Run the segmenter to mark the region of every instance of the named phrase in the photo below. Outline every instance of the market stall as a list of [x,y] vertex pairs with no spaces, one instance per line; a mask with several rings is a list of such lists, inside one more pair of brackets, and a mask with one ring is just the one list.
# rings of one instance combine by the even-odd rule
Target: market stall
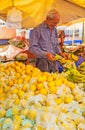
[[[26,40],[25,38],[17,36],[11,33],[6,32],[5,36],[3,37],[7,39],[7,44],[0,47],[0,130],[85,130],[85,46],[82,45],[75,47],[64,48],[64,51],[68,53],[68,59],[66,59],[56,54],[54,59],[60,62],[60,72],[51,73],[47,72],[42,72],[33,64],[34,62],[35,57],[29,51],[28,53],[29,44]],[[26,2],[31,4],[31,1],[23,1],[22,0],[21,5],[25,3],[26,5]],[[17,8],[20,1],[15,1],[15,5],[17,5]],[[51,5],[53,1],[51,0],[50,0],[49,4],[45,5]],[[37,1],[37,4],[42,6],[40,1]],[[37,9],[32,15],[36,14],[38,9]],[[38,18],[37,17],[35,21],[40,22]],[[9,5],[8,0],[6,0],[7,4],[8,5]],[[44,5],[46,1],[42,1]],[[79,59],[81,58],[78,56],[80,56],[84,59]],[[61,72],[61,68],[63,68],[62,70]],[[19,8],[22,9],[24,8]],[[8,38],[7,36],[8,33]]]

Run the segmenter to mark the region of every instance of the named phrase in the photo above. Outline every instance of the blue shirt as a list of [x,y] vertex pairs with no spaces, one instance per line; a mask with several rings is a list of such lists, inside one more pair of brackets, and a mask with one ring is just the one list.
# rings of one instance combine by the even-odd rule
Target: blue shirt
[[54,56],[57,52],[59,54],[61,51],[59,47],[59,44],[57,38],[57,33],[56,28],[53,28],[52,32],[50,32],[50,30],[46,24],[45,23],[44,21],[43,23],[39,25],[35,28],[33,30],[30,38],[30,42],[29,49],[36,57],[37,58],[46,58],[46,53],[49,52],[53,54]]

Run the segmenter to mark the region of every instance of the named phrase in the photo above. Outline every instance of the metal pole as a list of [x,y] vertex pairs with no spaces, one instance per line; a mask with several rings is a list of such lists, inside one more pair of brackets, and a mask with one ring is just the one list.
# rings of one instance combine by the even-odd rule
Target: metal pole
[[85,45],[85,22],[83,22],[82,25],[82,43],[84,43]]

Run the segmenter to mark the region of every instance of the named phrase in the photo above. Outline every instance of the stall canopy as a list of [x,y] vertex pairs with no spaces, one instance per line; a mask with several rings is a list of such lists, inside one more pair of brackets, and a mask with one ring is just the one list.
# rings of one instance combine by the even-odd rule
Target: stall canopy
[[22,27],[25,28],[32,28],[39,24],[40,23],[45,19],[47,12],[51,9],[56,8],[60,14],[61,18],[59,25],[64,24],[70,21],[81,18],[85,18],[85,0],[0,0],[0,19],[5,20],[6,22],[7,17],[7,13],[12,7],[16,7],[16,9],[20,10],[22,13]]

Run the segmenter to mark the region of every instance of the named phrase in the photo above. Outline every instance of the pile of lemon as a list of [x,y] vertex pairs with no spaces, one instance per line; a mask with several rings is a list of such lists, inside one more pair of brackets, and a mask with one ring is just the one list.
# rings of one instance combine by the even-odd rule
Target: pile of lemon
[[[63,75],[63,74],[54,73],[42,72],[37,68],[30,65],[26,65],[21,62],[15,62],[10,62],[5,64],[1,63],[0,66],[0,129],[3,130],[9,130],[7,129],[16,130],[45,130],[47,129],[47,125],[46,121],[47,121],[45,114],[47,113],[47,115],[49,118],[50,123],[54,124],[51,121],[50,114],[52,114],[52,116],[56,116],[55,118],[53,117],[55,124],[55,125],[61,123],[64,130],[68,130],[66,128],[67,125],[64,126],[64,122],[63,125],[61,119],[57,119],[57,116],[62,118],[64,113],[66,117],[66,115],[72,112],[68,109],[69,107],[74,108],[72,111],[73,114],[76,114],[78,120],[80,116],[81,117],[78,123],[84,122],[85,110],[85,93],[78,88],[78,85],[68,81]],[[49,126],[48,130],[54,130],[58,128],[58,126]],[[38,118],[41,118],[41,122],[39,122]],[[76,125],[74,130],[78,130],[77,129]],[[72,106],[72,103],[75,103],[75,105]],[[76,103],[78,107],[76,107],[75,108]],[[75,124],[74,120],[72,124]],[[42,122],[43,123],[45,124],[43,126]],[[69,122],[69,117],[68,120]]]
[[66,85],[66,86],[71,88],[71,89],[75,87],[75,85],[71,82],[70,82],[60,74],[53,73],[51,74],[47,72],[42,72],[37,68],[30,65],[25,65],[21,62],[19,62],[15,61],[17,62],[12,62],[5,64],[0,64],[0,100],[3,100],[9,96],[11,95],[9,94],[17,94],[19,98],[22,98],[25,93],[30,90],[34,92],[34,94],[42,94],[47,95],[48,93],[55,94],[56,94],[58,87],[62,85],[62,84]]

